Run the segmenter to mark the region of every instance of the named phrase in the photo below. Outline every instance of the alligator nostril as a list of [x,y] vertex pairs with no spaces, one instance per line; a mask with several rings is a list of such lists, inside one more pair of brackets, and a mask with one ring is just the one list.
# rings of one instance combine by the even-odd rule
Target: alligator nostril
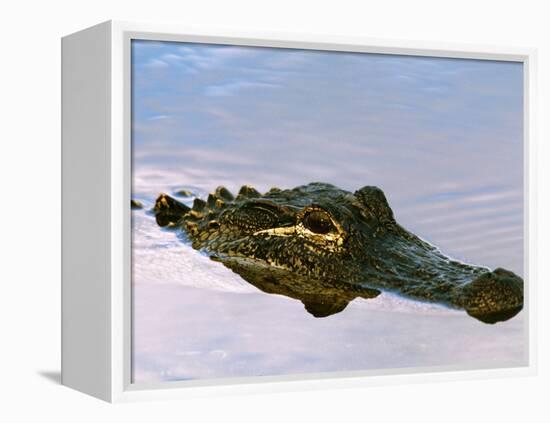
[[472,316],[486,323],[494,323],[507,320],[516,315],[523,307],[523,280],[513,273],[500,268],[490,272],[484,273],[465,286],[462,290],[461,295],[465,310]]

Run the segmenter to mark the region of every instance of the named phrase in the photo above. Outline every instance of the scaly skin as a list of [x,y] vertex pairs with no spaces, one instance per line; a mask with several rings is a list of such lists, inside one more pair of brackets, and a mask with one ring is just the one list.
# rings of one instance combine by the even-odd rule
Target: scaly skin
[[264,291],[281,294],[301,300],[309,312],[318,317],[333,314],[342,310],[356,297],[373,298],[382,290],[396,292],[411,298],[440,303],[463,309],[472,316],[487,323],[507,320],[519,312],[523,305],[523,280],[511,272],[501,269],[494,270],[462,263],[445,256],[435,247],[407,231],[397,223],[382,191],[375,187],[365,186],[353,194],[326,183],[311,183],[288,190],[274,188],[262,195],[252,187],[243,186],[236,198],[224,187],[220,187],[204,201],[196,198],[192,209],[165,194],[158,196],[154,210],[158,225],[183,228],[195,249],[204,251]]

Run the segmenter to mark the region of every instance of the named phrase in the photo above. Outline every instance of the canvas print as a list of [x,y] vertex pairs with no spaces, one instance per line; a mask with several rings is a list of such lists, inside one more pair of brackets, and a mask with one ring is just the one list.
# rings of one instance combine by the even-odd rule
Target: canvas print
[[132,168],[132,381],[136,383],[274,376],[349,374],[360,371],[438,370],[516,367],[527,365],[527,318],[524,309],[523,64],[518,62],[140,40],[131,41]]

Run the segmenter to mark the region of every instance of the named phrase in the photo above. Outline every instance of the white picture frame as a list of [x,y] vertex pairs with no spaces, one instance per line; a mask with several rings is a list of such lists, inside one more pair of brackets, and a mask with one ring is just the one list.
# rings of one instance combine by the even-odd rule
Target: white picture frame
[[[536,307],[535,240],[536,234],[535,139],[534,135],[536,51],[531,49],[409,41],[297,34],[251,33],[110,21],[64,37],[62,41],[62,162],[62,384],[110,402],[226,394],[289,391],[374,385],[532,375],[536,372]],[[318,374],[302,376],[277,376],[145,384],[130,384],[131,362],[130,185],[131,181],[130,118],[130,45],[132,39],[207,43],[426,56],[523,62],[524,68],[524,203],[525,223],[524,235],[525,301],[528,365],[521,368],[456,370],[452,368],[430,369],[387,370]]]

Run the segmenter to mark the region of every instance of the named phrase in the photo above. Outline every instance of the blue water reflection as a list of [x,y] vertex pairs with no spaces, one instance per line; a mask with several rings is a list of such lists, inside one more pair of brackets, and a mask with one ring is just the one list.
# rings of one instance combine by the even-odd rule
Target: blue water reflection
[[[235,192],[242,184],[252,184],[262,192],[273,186],[288,188],[318,180],[352,191],[369,184],[383,188],[399,223],[457,259],[494,268],[503,267],[523,276],[523,69],[520,63],[257,48],[138,41],[133,43],[133,195],[150,206],[157,194],[186,187],[200,196],[222,184]],[[299,302],[260,293],[226,269],[199,256],[171,233],[160,231],[146,213],[134,212],[134,242],[135,332],[134,367],[136,380],[164,380],[440,365],[517,366],[525,361],[523,314],[496,326],[486,326],[456,311],[385,296],[373,303],[357,299],[340,315],[315,320],[304,312]]]

